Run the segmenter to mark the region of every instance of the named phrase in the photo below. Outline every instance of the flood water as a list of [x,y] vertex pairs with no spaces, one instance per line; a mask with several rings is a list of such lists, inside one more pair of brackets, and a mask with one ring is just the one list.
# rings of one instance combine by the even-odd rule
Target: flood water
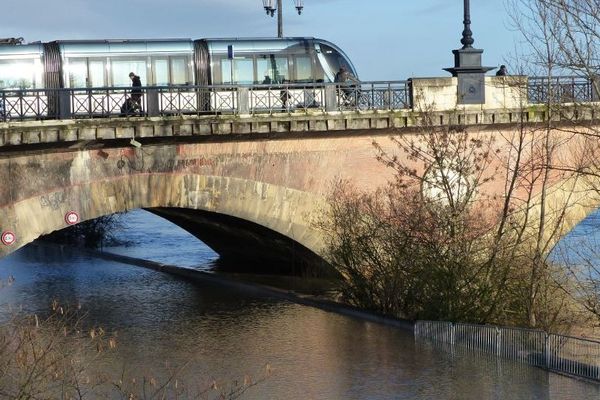
[[[0,280],[13,275],[15,283],[0,290],[1,318],[8,317],[7,305],[23,308],[24,312],[45,313],[54,298],[64,304],[79,305],[86,312],[85,323],[102,327],[109,332],[116,332],[118,340],[117,350],[108,354],[105,367],[116,370],[126,367],[139,375],[160,376],[175,368],[186,366],[177,374],[181,380],[207,386],[214,380],[226,385],[245,376],[262,377],[267,364],[272,372],[261,382],[244,393],[243,399],[587,399],[600,398],[599,386],[552,374],[536,368],[469,353],[454,353],[417,343],[409,332],[280,300],[257,296],[206,283],[189,282],[163,273],[100,259],[74,251],[40,246],[29,246],[0,261]],[[188,234],[143,211],[135,211],[126,216],[127,228],[120,233],[128,245],[109,249],[124,254],[209,271],[217,256]]]

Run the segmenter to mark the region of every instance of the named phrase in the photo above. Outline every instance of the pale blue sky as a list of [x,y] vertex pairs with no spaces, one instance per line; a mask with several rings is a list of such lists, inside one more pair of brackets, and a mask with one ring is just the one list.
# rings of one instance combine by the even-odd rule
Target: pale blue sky
[[[284,0],[284,35],[289,36],[315,36],[334,42],[350,55],[362,80],[400,80],[412,77],[435,76],[450,76],[441,68],[453,66],[452,49],[459,48],[462,26],[463,0],[306,0],[303,14],[298,16],[291,0]],[[24,37],[26,41],[66,39],[131,38],[183,38],[269,36],[276,36],[276,20],[265,15],[260,0],[4,0],[0,37]],[[483,63],[488,67],[509,64],[520,36],[509,28],[510,22],[503,0],[471,0],[472,26],[476,48],[484,48]]]

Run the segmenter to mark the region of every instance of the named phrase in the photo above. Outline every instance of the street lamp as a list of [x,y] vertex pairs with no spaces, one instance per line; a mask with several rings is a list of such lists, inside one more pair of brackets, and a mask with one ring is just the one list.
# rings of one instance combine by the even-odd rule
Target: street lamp
[[276,8],[274,5],[274,0],[262,0],[263,2],[263,6],[265,10],[267,15],[274,16],[274,12]]
[[483,49],[477,49],[472,47],[474,41],[471,29],[470,8],[470,0],[463,0],[464,6],[463,28],[461,42],[463,48],[452,50],[454,57],[454,67],[443,68],[454,76],[458,78],[458,104],[483,104],[485,101],[485,72],[495,68],[482,66],[482,57]]
[[463,22],[464,28],[462,33],[462,37],[460,42],[463,44],[463,49],[468,48],[472,48],[472,44],[475,42],[472,36],[472,32],[470,28],[471,21],[470,18],[470,0],[464,0],[464,17]]
[[[279,38],[283,37],[283,25],[282,0],[262,0],[264,9],[265,9],[267,15],[274,17],[276,10],[277,12],[277,18],[278,36]],[[296,10],[300,16],[304,7],[304,0],[293,0]]]

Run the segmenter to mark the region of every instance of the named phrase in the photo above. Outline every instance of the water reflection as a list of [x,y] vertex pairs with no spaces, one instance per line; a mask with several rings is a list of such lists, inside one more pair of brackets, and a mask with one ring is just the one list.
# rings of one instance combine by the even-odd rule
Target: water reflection
[[206,385],[214,379],[224,382],[239,379],[247,374],[257,377],[268,362],[274,373],[264,382],[248,391],[244,398],[254,399],[554,399],[599,398],[598,386],[554,375],[529,366],[468,353],[450,352],[428,345],[416,344],[411,333],[278,300],[260,297],[205,283],[192,283],[162,273],[98,259],[69,251],[30,246],[0,261],[0,279],[13,274],[16,281],[13,285],[0,290],[0,304],[22,305],[27,312],[43,313],[55,297],[64,303],[79,304],[87,311],[86,325],[99,325],[118,336],[118,351],[111,353],[103,368],[118,372],[125,366],[138,374],[165,375],[171,369],[186,366],[180,376],[185,381]]
[[206,270],[211,268],[211,262],[217,260],[218,255],[191,234],[168,221],[144,210],[138,209],[122,215],[120,219],[120,227],[115,235],[120,244],[106,247],[105,250],[124,255],[186,267],[192,267]]

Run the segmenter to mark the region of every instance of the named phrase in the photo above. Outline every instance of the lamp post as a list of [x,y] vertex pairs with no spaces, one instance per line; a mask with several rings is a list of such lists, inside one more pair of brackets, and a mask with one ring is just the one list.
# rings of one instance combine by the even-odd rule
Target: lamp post
[[[283,19],[282,0],[263,0],[263,6],[265,10],[267,15],[274,17],[276,10],[277,12],[277,37],[282,38],[283,36]],[[301,15],[304,5],[303,7],[304,0],[294,0],[295,7],[299,15]]]
[[459,49],[452,51],[454,55],[454,67],[443,68],[454,76],[458,78],[458,104],[481,104],[485,102],[485,72],[495,68],[482,66],[482,56],[483,50],[471,47],[474,43],[473,34],[470,27],[471,22],[470,15],[470,0],[463,0],[464,4],[464,13],[462,37],[460,41],[463,46]]
[[472,44],[475,42],[472,36],[472,32],[470,28],[471,21],[470,18],[470,0],[464,0],[464,17],[463,22],[464,28],[462,34],[462,38],[460,42],[463,44],[463,49],[468,48],[472,48]]

